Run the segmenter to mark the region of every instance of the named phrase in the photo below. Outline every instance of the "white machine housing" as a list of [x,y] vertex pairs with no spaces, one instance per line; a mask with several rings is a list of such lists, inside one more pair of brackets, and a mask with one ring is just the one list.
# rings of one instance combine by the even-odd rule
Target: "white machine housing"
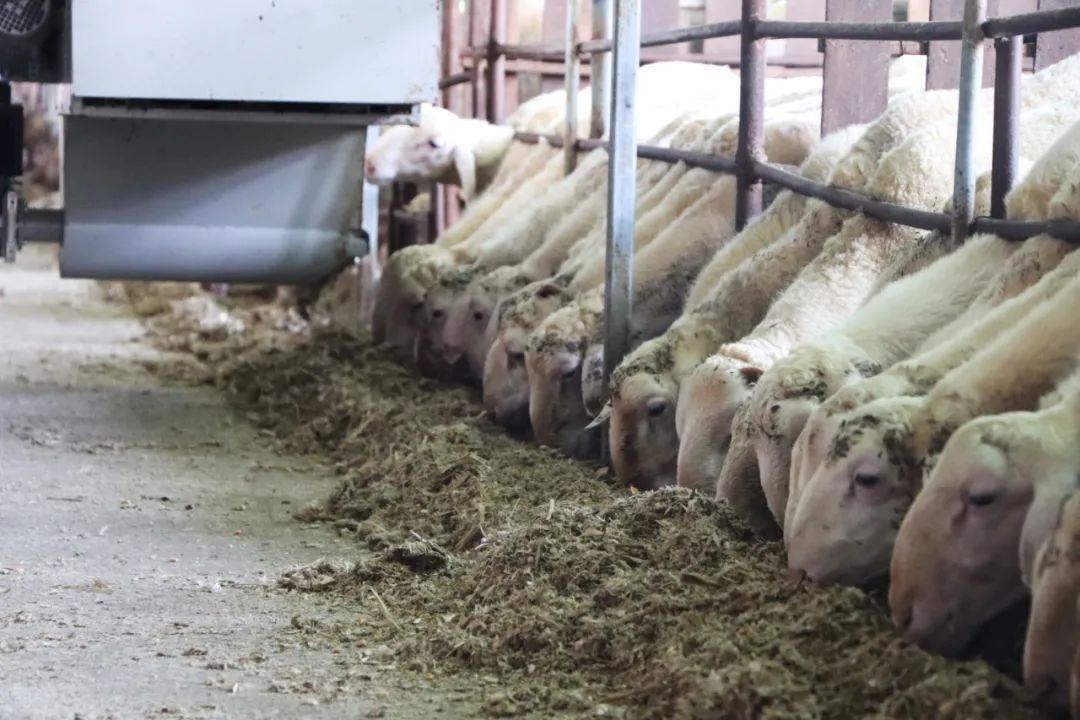
[[69,277],[277,283],[314,283],[339,269],[366,248],[359,226],[366,126],[415,116],[419,103],[436,101],[439,70],[439,0],[368,2],[346,0],[72,0],[70,26],[72,100],[64,121],[64,217],[61,273]]

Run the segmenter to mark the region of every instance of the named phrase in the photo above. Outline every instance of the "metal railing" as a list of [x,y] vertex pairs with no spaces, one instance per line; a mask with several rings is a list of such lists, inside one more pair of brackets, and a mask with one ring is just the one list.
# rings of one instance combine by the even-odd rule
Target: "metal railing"
[[[566,151],[568,173],[573,168],[572,153],[604,148],[610,153],[605,308],[605,373],[609,373],[625,355],[632,304],[633,269],[634,170],[627,157],[682,163],[737,176],[736,229],[741,229],[761,208],[761,182],[768,182],[834,206],[893,223],[952,234],[960,242],[971,232],[989,232],[1014,241],[1044,234],[1080,243],[1080,222],[1059,220],[1042,222],[1004,219],[1004,199],[1016,177],[1018,153],[1019,87],[1024,35],[1080,27],[1080,7],[1038,11],[1008,17],[986,18],[987,0],[966,0],[964,20],[923,22],[773,21],[765,19],[765,0],[742,0],[742,18],[737,20],[639,35],[640,0],[593,0],[594,27],[604,28],[615,7],[613,35],[570,44],[577,33],[574,20],[568,19],[567,43],[563,47],[531,45],[506,46],[494,32],[488,45],[465,50],[464,56],[487,60],[489,72],[496,57],[562,61],[566,62],[567,118],[575,118],[561,137],[517,132],[518,141],[547,142]],[[768,38],[807,38],[900,43],[900,52],[910,51],[907,42],[962,41],[953,213],[927,211],[886,202],[855,192],[812,181],[766,160],[763,151],[765,54],[764,43]],[[729,157],[647,146],[636,146],[632,130],[633,96],[640,48],[740,35],[740,120],[736,155]],[[974,217],[975,178],[973,159],[974,128],[979,121],[975,99],[981,84],[983,51],[987,40],[995,41],[994,134],[990,217]],[[593,120],[589,140],[575,139],[580,59],[596,59],[611,52],[614,83],[602,72],[593,71]],[[604,112],[599,99],[608,96],[610,86],[610,143],[597,139],[602,133],[595,119]],[[488,119],[497,117],[500,109],[492,98],[497,79],[489,74]],[[576,18],[577,0],[567,0],[567,18]]]

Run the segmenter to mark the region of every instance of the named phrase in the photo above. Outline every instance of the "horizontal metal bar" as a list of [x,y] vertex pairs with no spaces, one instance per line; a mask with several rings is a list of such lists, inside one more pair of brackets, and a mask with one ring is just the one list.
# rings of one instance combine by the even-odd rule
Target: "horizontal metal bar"
[[984,217],[977,217],[973,222],[971,228],[973,232],[988,233],[993,234],[1008,240],[1021,241],[1037,235],[1046,234],[1070,243],[1080,244],[1080,220],[1025,221]]
[[564,59],[563,44],[542,45],[536,44],[517,45],[503,44],[490,45],[486,44],[463,49],[461,53],[462,58],[480,59],[485,60],[492,54],[496,57],[502,57],[509,60],[534,60],[556,62],[562,63]]
[[1080,6],[1053,10],[1039,11],[1005,17],[991,18],[985,21],[982,25],[984,35],[991,38],[1032,34],[1050,31],[1080,27]]
[[559,148],[563,147],[563,137],[559,135],[528,132],[519,131],[514,133],[514,140],[520,142],[528,144],[538,144],[543,140],[553,147]]
[[439,89],[443,89],[470,82],[472,79],[472,72],[460,72],[441,78],[439,81]]
[[[775,164],[757,162],[753,165],[755,177],[799,194],[817,199],[836,207],[862,213],[880,220],[922,229],[949,232],[952,215],[915,209],[871,198],[855,192],[814,182],[798,174],[796,168],[787,168]],[[1080,221],[1062,220],[1040,222],[976,217],[971,226],[971,232],[991,233],[1008,240],[1021,241],[1040,234],[1047,234],[1068,242],[1080,244]],[[636,152],[639,158],[675,163],[684,161],[687,165],[733,175],[736,168],[734,158],[644,145],[639,145]],[[533,133],[517,132],[514,140],[534,144],[543,139],[555,147],[562,147],[563,137]],[[609,149],[608,142],[596,139],[580,139],[575,143],[579,152],[586,152],[600,148]]]
[[921,22],[882,22],[806,21],[802,22],[765,20],[757,23],[753,33],[759,38],[793,38],[826,39],[916,41],[921,42],[936,40],[960,40],[962,25],[959,21]]
[[855,192],[814,182],[802,176],[767,163],[755,162],[753,168],[755,176],[765,181],[770,182],[802,195],[821,200],[835,207],[862,213],[877,219],[926,230],[937,230],[948,233],[951,226],[951,214],[925,211],[877,200]]
[[[739,34],[741,30],[741,20],[723,22],[680,28],[653,33],[644,34],[641,38],[640,44],[641,48],[663,46],[698,40],[734,36]],[[612,44],[610,40],[591,40],[579,44],[578,48],[580,53],[585,54],[611,51]]]
[[[837,39],[879,41],[919,42],[961,40],[961,21],[907,22],[781,21],[766,20],[755,24],[754,37],[781,39]],[[1042,32],[1080,27],[1080,6],[1055,10],[1039,11],[1007,17],[990,18],[982,25],[985,36],[990,38],[1034,34]],[[664,46],[699,40],[733,36],[740,33],[741,19],[681,28],[642,35],[641,48]],[[496,53],[507,58],[559,62],[565,58],[562,45],[498,45]],[[610,52],[612,44],[610,38],[579,42],[577,51],[582,55]],[[487,45],[465,49],[461,54],[465,57],[486,57],[491,47]],[[894,49],[894,54],[914,54],[911,48],[901,47]]]
[[682,162],[689,166],[729,174],[734,173],[736,168],[735,159],[731,157],[684,151],[674,149],[649,146],[638,146],[638,158],[674,163]]

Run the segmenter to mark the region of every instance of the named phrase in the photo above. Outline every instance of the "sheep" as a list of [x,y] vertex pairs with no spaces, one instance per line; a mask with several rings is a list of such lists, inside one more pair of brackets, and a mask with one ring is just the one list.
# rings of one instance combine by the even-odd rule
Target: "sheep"
[[[372,324],[373,339],[377,342],[388,341],[401,352],[412,353],[424,300],[428,291],[441,272],[459,263],[470,255],[472,242],[475,237],[478,243],[484,236],[484,229],[499,222],[499,211],[492,212],[480,222],[471,235],[463,238],[443,237],[451,235],[455,227],[472,224],[471,218],[480,216],[483,210],[493,210],[484,204],[493,195],[489,192],[472,204],[455,226],[444,233],[433,244],[403,248],[389,257],[383,269],[376,295]],[[524,162],[515,170],[535,177],[538,163],[542,168],[551,156],[553,150],[545,144],[531,149]],[[507,206],[506,197],[494,201],[500,208]]]
[[[766,205],[766,211],[752,220],[748,228],[741,233],[744,237],[742,242],[725,245],[700,272],[689,292],[685,307],[692,310],[707,301],[723,277],[748,256],[743,254],[743,250],[750,250],[750,255],[779,238],[787,230],[797,224],[807,209],[809,201],[806,197],[790,191],[783,191],[778,194],[774,202]],[[817,182],[826,182],[841,155],[847,151],[866,129],[866,125],[853,125],[830,135],[819,142],[798,170],[802,176]],[[738,260],[733,263],[729,253],[739,248]]]
[[[787,458],[761,450],[776,442],[777,436],[796,437],[801,430],[797,411],[783,418],[784,400],[793,398],[806,414],[824,396],[830,386],[858,380],[909,354],[927,333],[958,315],[988,282],[1016,245],[989,235],[971,243],[946,258],[889,286],[838,328],[817,341],[797,348],[783,361],[773,366],[774,377],[789,367],[806,368],[802,374],[792,374],[776,385],[786,392],[762,396],[754,394],[750,404],[749,434],[736,436],[731,441],[732,450],[750,437],[755,459],[746,464],[726,463],[719,475],[708,475],[719,465],[700,461],[711,459],[705,442],[727,439],[725,435],[735,408],[749,400],[752,385],[766,364],[753,354],[753,346],[742,343],[723,349],[696,370],[687,386],[689,413],[695,422],[688,423],[681,439],[680,461],[688,455],[696,462],[680,463],[679,472],[689,471],[689,478],[679,476],[679,484],[716,482],[716,494],[762,522],[768,511],[779,527],[786,502]],[[762,417],[782,418],[774,425],[762,425]],[[908,306],[911,311],[897,315],[896,306]],[[759,463],[762,470],[760,483],[753,471]],[[711,456],[723,459],[722,446]],[[779,343],[773,342],[770,348],[773,352]],[[763,443],[756,439],[767,434]]]
[[[529,338],[526,347],[526,365],[529,389],[529,415],[536,439],[540,442],[558,446],[570,456],[586,456],[597,450],[598,434],[584,433],[590,418],[586,413],[581,396],[584,352],[591,342],[594,346],[603,327],[603,287],[599,286],[587,292],[572,303],[549,316]],[[717,245],[733,234],[734,178],[721,178],[695,203],[675,219],[669,227],[635,257],[634,292],[638,299],[632,320],[632,343],[663,330],[677,312],[685,293],[702,263]]]
[[993,322],[984,322],[985,315],[1002,303],[1022,293],[1055,268],[1073,248],[1070,244],[1047,236],[1037,236],[1024,242],[1009,258],[1005,266],[993,281],[962,315],[927,338],[913,357],[895,364],[880,374],[840,389],[812,412],[793,449],[788,502],[785,511],[784,528],[790,527],[792,511],[798,502],[800,491],[823,461],[828,448],[834,439],[844,413],[879,397],[922,394],[949,369],[964,360],[979,346],[986,343],[1001,330],[1017,322],[1032,305],[1057,289],[1068,275],[1060,274],[1061,281],[1054,285],[1045,284],[1046,294],[1028,296],[1030,303],[1013,303],[1007,312],[998,313]]
[[[927,366],[914,361],[898,364],[881,375],[840,390],[812,413],[793,453],[786,526],[801,485],[805,485],[811,475],[821,463],[825,452],[834,437],[839,422],[837,414],[852,410],[860,404],[888,395],[914,394],[918,383],[925,387],[930,378]],[[959,317],[933,334],[923,343],[920,352],[936,347],[965,334],[967,329],[978,323],[987,312],[1002,302],[1024,291],[1057,265],[1074,246],[1048,236],[1038,236],[1025,242],[1019,251],[1013,254],[1002,271],[987,290]],[[1022,181],[1007,197],[1009,201],[1033,191],[1040,194],[1039,167],[1032,166]],[[1063,200],[1058,200],[1058,214],[1051,213],[1047,216],[1019,214],[1018,205],[1013,203],[1015,216],[1024,219],[1045,219],[1070,216],[1059,207]],[[934,381],[949,368],[947,362],[940,358],[930,362],[939,372]],[[984,211],[989,199],[980,195],[977,212]],[[1067,183],[1051,200],[1070,195],[1065,190],[1071,186]],[[1061,126],[1063,118],[1044,117],[1040,119]],[[1039,147],[1030,144],[1024,149],[1031,153],[1039,153]],[[1047,206],[1046,202],[1026,204],[1035,208]],[[1021,138],[1022,144],[1032,136],[1025,133]],[[1046,156],[1057,156],[1056,150],[1052,149]],[[967,356],[958,353],[956,363]]]
[[1034,577],[1031,585],[1032,601],[1023,654],[1024,683],[1031,695],[1052,706],[1064,707],[1071,703],[1075,718],[1080,707],[1080,661],[1078,607],[1080,592],[1080,512],[1080,494],[1074,494],[1055,504],[1052,532],[1040,548],[1034,563]]
[[[948,373],[925,398],[917,399],[907,416],[908,422],[898,438],[897,459],[903,468],[901,482],[906,489],[908,501],[919,492],[918,464],[932,468],[947,440],[962,423],[986,413],[1035,408],[1040,396],[1076,367],[1080,341],[1080,330],[1071,322],[1073,303],[1080,299],[1080,279],[1074,277],[1055,295],[1027,317],[1024,324],[1015,328],[972,357],[971,361]],[[973,617],[942,632],[939,627],[941,618],[934,603],[928,604],[921,574],[911,563],[919,561],[919,544],[913,541],[913,533],[927,532],[921,514],[903,520],[897,536],[890,571],[891,585],[889,598],[895,624],[907,637],[927,646],[948,651],[962,646],[978,617]],[[900,515],[905,509],[905,502],[900,505]],[[941,473],[950,472],[946,465]]]
[[[580,194],[587,194],[595,190],[606,168],[607,154],[602,150],[596,150],[585,158],[577,170],[554,184],[528,212],[518,212],[515,220],[507,224],[503,231],[492,238],[469,264],[447,269],[426,295],[423,317],[424,321],[417,338],[417,355],[428,357],[435,364],[446,363],[449,367],[457,364],[461,355],[460,348],[454,347],[448,351],[444,329],[448,324],[455,328],[459,321],[452,308],[471,282],[486,271],[506,265],[533,251],[543,238],[544,233]],[[555,157],[544,169],[545,174],[561,173],[563,169]]]
[[[887,572],[893,537],[908,501],[910,479],[905,442],[911,427],[910,418],[926,399],[918,397],[933,389],[951,373],[959,373],[967,361],[1021,323],[1027,323],[1034,312],[1076,278],[1080,268],[1080,254],[1072,253],[1030,288],[987,312],[979,321],[959,331],[950,341],[933,347],[851,388],[850,403],[854,408],[828,418],[832,435],[808,423],[801,440],[820,443],[823,458],[808,480],[800,481],[786,509],[784,536],[790,569],[817,582],[862,585]],[[823,443],[812,436],[819,431],[826,439]],[[845,406],[835,403],[839,412]]]
[[[508,337],[519,343],[524,328],[516,327],[505,332],[498,330],[487,359],[491,366],[485,369],[485,400],[495,415],[518,419],[524,415],[519,404],[531,395],[543,397],[543,390],[530,391],[520,386],[529,384],[527,369],[514,361],[514,355],[506,353]],[[667,194],[650,210],[641,216],[641,204],[636,208],[640,218],[635,229],[635,247],[638,251],[672,224],[672,220],[696,201],[709,184],[716,182],[716,176],[710,172],[695,168],[685,172]],[[575,276],[558,298],[553,294],[544,298],[542,307],[553,309],[581,293],[598,286],[603,282],[605,262],[599,240],[601,226],[596,229],[598,235],[594,253],[567,262]],[[796,160],[805,157],[816,133],[810,129],[792,131],[798,124],[787,119],[781,124],[770,124],[766,128],[764,141],[766,152],[789,159]],[[734,143],[735,136],[729,123],[711,138],[709,149],[714,154],[730,150],[723,143]],[[587,439],[578,437],[584,427],[558,422],[569,448],[588,447]],[[579,397],[580,383],[569,386],[564,385],[571,395],[563,410],[579,417],[583,403]],[[668,324],[663,312],[655,311],[648,314],[654,328]],[[599,327],[600,315],[590,310],[582,316],[588,318],[591,327]],[[554,352],[564,345],[560,341],[535,346]],[[535,362],[535,367],[564,361],[550,355],[543,360]],[[584,347],[575,341],[579,365]],[[663,250],[657,250],[659,263],[668,262]],[[688,234],[684,242],[699,237],[699,231]],[[593,344],[594,359],[598,346]],[[656,329],[643,334],[655,334]],[[529,316],[535,321],[540,316]],[[730,201],[720,206],[730,206]],[[660,267],[654,259],[654,267]]]
[[[766,139],[773,160],[784,163],[799,163],[817,136],[816,119],[813,123],[794,117],[770,121]],[[479,304],[490,306],[470,311],[468,307],[469,301],[461,300],[458,317],[472,318],[472,324],[477,325],[476,317],[491,317],[490,296],[482,290],[478,290],[482,298]],[[737,134],[737,124],[732,117],[713,152],[729,154],[734,153]],[[796,81],[770,81],[769,86],[771,94],[778,102],[793,97],[791,84]],[[521,238],[527,236],[529,228],[546,228],[545,222],[531,221],[527,223],[520,222],[504,235]],[[707,108],[721,108],[726,101],[717,97],[714,89],[711,95],[702,96],[708,101],[703,105],[688,111],[689,115],[700,113]],[[658,185],[653,191],[642,198],[644,209],[648,209],[650,198],[662,198],[667,193]],[[666,182],[670,183],[687,169],[680,164],[671,169],[665,177]],[[497,288],[497,284],[477,279],[477,288]],[[642,228],[643,236],[650,237],[660,230],[658,226],[654,229]],[[692,190],[685,184],[681,187],[685,197],[693,197]],[[598,216],[591,213],[575,213],[576,217],[590,219]],[[491,336],[490,332],[482,334],[477,326],[473,331],[473,337]],[[685,71],[685,64],[668,64],[679,72]],[[442,344],[451,347],[457,347],[466,344],[450,341]],[[490,257],[479,258],[488,264],[499,264]],[[474,374],[479,370],[478,363],[475,359],[472,363]],[[460,328],[460,323],[449,323],[449,327]],[[710,78],[717,70],[706,70]],[[684,99],[681,107],[691,107]],[[477,358],[483,353],[476,351],[473,356]],[[509,279],[510,275],[503,272],[502,277]],[[602,208],[602,202],[597,202],[597,209]],[[645,85],[651,87],[655,85],[654,81]],[[524,223],[525,231],[520,227]]]
[[[792,446],[813,407],[843,384],[874,373],[911,350],[928,333],[955,316],[911,313],[899,315],[879,302],[874,305],[881,317],[895,320],[899,338],[890,338],[884,321],[872,320],[850,329],[862,335],[854,344],[843,326],[815,343],[791,351],[795,346],[839,325],[868,298],[888,270],[890,255],[916,244],[920,231],[856,217],[845,224],[843,248],[835,257],[821,256],[774,305],[757,332],[739,342],[720,349],[726,358],[719,373],[712,373],[720,407],[730,409],[744,401],[751,403],[750,437],[733,438],[731,442],[753,442],[758,466],[725,464],[716,487],[720,496],[740,503],[747,512],[761,512],[754,499],[743,494],[747,487],[756,487],[755,472],[759,470],[766,503],[778,522],[782,521]],[[915,135],[882,161],[875,193],[886,193],[903,204],[929,209],[938,207],[951,193],[951,158],[956,133],[952,123],[947,121]],[[945,302],[944,306],[957,315],[972,297],[959,292],[956,299],[964,304]],[[906,289],[913,297],[928,296],[919,285],[907,285]],[[950,294],[945,290],[934,300],[934,308]],[[874,351],[859,347],[875,341]],[[871,313],[859,313],[858,318],[871,318]],[[981,138],[988,149],[989,133]]]
[[[933,528],[925,535],[902,530],[896,544],[910,557],[921,558],[917,578],[933,578],[944,587],[928,596],[932,615],[943,613],[935,605],[944,601],[956,613],[960,607],[975,625],[1027,595],[1025,585],[1034,589],[1034,598],[1024,658],[1025,680],[1033,694],[1064,706],[1068,670],[1075,646],[1076,581],[1067,575],[1049,579],[1044,574],[1051,561],[1044,553],[1040,567],[1033,573],[1038,550],[1051,540],[1064,502],[1077,491],[1076,468],[1080,463],[1080,374],[1075,373],[1058,391],[1042,399],[1040,410],[979,417],[961,426],[947,443],[922,492],[918,495],[903,523],[916,528]],[[1061,602],[1067,602],[1068,616],[1061,617]],[[965,508],[959,516],[955,515],[955,507]]]
[[[585,159],[574,172],[554,186],[533,209],[508,226],[492,251],[482,253],[473,264],[446,274],[427,296],[425,313],[428,324],[418,341],[437,363],[439,354],[447,367],[463,364],[473,377],[481,379],[491,334],[487,330],[499,290],[521,288],[532,275],[538,279],[549,275],[542,272],[569,254],[574,242],[572,232],[580,226],[579,215],[570,208],[585,208],[598,219],[606,197],[607,151],[597,150]],[[639,161],[638,174],[641,180],[641,210],[656,203],[673,182],[669,177],[678,174],[678,169],[657,161]],[[675,146],[697,144],[709,129],[709,124],[697,121],[679,122],[664,129],[652,142],[661,143],[670,135]],[[531,248],[517,272],[505,268],[514,258]],[[577,243],[589,242],[600,247],[591,235]],[[574,216],[568,227],[558,219]]]
[[[752,438],[732,439],[732,443],[749,441],[755,445],[761,484],[769,508],[777,524],[782,524],[786,507],[793,445],[813,409],[839,388],[909,355],[928,335],[957,317],[974,299],[963,290],[978,290],[978,286],[944,280],[923,286],[916,281],[907,285],[908,297],[890,292],[873,304],[878,317],[869,308],[859,313],[849,324],[796,351],[764,372],[753,388],[751,401],[754,420],[750,425]],[[753,488],[755,469],[752,464],[741,467],[730,464],[723,468],[718,487],[724,497],[746,499],[745,488]],[[1049,146],[1062,128],[1035,126],[1028,138],[1031,147]],[[749,394],[749,389],[729,381],[725,384],[723,405],[730,406]],[[945,315],[933,311],[895,313],[895,306],[922,307],[918,301],[934,296],[933,309],[949,309]],[[740,343],[730,355],[759,368],[752,346]],[[921,184],[931,175],[927,172],[904,168],[905,178]],[[947,198],[949,168],[940,166],[941,199]],[[765,331],[767,353],[776,353],[777,330]],[[954,129],[945,124],[937,126],[946,134],[937,140],[948,144]],[[978,146],[989,145],[990,133],[986,132]],[[933,129],[923,132],[922,139],[933,139]],[[1001,258],[981,267],[1000,267]],[[833,296],[827,304],[832,309],[838,304]],[[755,511],[752,495],[746,510]],[[814,295],[805,295],[806,302],[811,305]],[[1010,247],[1003,241],[995,241],[998,247]],[[1043,177],[1036,168],[1034,178]],[[910,141],[919,144],[919,135]],[[860,363],[868,372],[860,373]],[[952,300],[946,300],[955,288]]]
[[[1048,538],[1062,502],[1075,491],[1080,433],[1077,411],[1080,406],[1080,388],[1074,380],[1059,402],[1035,412],[1015,412],[979,417],[964,424],[950,437],[932,471],[904,519],[896,543],[896,555],[904,561],[905,589],[920,613],[937,619],[949,614],[963,614],[968,632],[948,639],[948,650],[961,648],[980,625],[1027,595],[1022,567],[1033,562],[1036,549]],[[1067,672],[1068,661],[1061,657],[1059,678]],[[1042,493],[1041,507],[1036,507],[1032,498]],[[907,567],[915,559],[919,567]]]
[[[604,161],[590,170],[589,193],[579,193],[571,204],[577,203],[546,231],[543,243],[516,266],[503,266],[474,279],[464,291],[446,302],[445,321],[442,330],[441,345],[447,350],[447,363],[454,364],[456,355],[465,354],[472,376],[478,379],[482,377],[484,361],[497,329],[491,321],[495,307],[503,297],[531,282],[550,277],[566,259],[574,245],[599,241],[589,232],[600,222],[606,198],[607,167]],[[657,161],[639,161],[639,176],[642,188],[648,190],[640,200],[645,206],[654,203],[650,195],[661,196],[677,178],[676,169]],[[704,121],[685,121],[681,119],[672,124],[649,142],[655,145],[671,144],[680,147],[690,144],[708,130]],[[544,227],[539,222],[533,221],[535,227]],[[604,151],[598,150],[602,158],[606,161]]]
[[[822,243],[839,229],[846,213],[813,201],[799,226],[789,231],[788,238],[763,251],[723,279],[710,300],[680,317],[664,337],[643,344],[623,362],[612,379],[610,404],[600,416],[611,415],[611,456],[619,478],[631,483],[666,484],[674,481],[677,449],[674,420],[680,381],[723,342],[730,342],[748,332],[760,320],[772,299],[822,247]],[[898,97],[884,114],[870,125],[834,171],[831,182],[859,191],[870,178],[882,154],[924,124],[948,116],[955,106],[955,95],[943,90]]]
[[[483,374],[484,400],[489,416],[514,428],[521,426],[527,417],[528,382],[524,362],[525,344],[529,335],[545,317],[581,293],[602,282],[604,263],[604,223],[598,219],[590,233],[577,244],[554,278],[535,281],[504,299],[491,321],[494,325],[487,333],[490,341]],[[663,220],[690,202],[702,186],[702,180],[716,177],[711,174],[688,171],[683,163],[677,163],[660,182],[667,190],[666,195],[657,195],[645,186],[640,187],[634,213],[642,216],[635,233],[635,243],[639,248],[663,229]],[[674,174],[677,179],[672,188],[669,176]]]
[[[993,342],[963,365],[947,374],[909,414],[909,430],[898,439],[903,467],[901,481],[907,499],[897,505],[901,516],[913,497],[920,508],[938,497],[936,492],[921,498],[918,465],[929,468],[932,480],[957,469],[953,463],[936,470],[936,461],[954,430],[978,415],[1035,408],[1041,396],[1076,367],[1080,343],[1080,328],[1073,322],[1074,304],[1080,300],[1080,278],[1073,277],[1061,290],[1031,313],[1023,324]],[[950,654],[962,648],[985,617],[975,613],[945,622],[946,614],[953,610],[949,603],[940,603],[923,572],[923,546],[916,537],[921,534],[933,534],[924,521],[928,514],[921,510],[916,515],[905,517],[900,526],[890,568],[890,607],[895,624],[907,638],[927,648]],[[871,492],[878,481],[866,475]]]
[[[373,333],[377,340],[387,337],[387,313],[395,312],[395,323],[400,318],[406,318],[406,327],[394,330],[392,334],[399,340],[398,347],[411,352],[416,340],[414,321],[422,319],[412,309],[417,299],[415,295],[400,298],[396,293],[400,287],[419,294],[421,303],[428,288],[417,288],[417,278],[434,278],[446,267],[478,259],[492,262],[492,258],[484,256],[500,252],[496,233],[518,217],[521,207],[529,207],[532,200],[562,176],[562,161],[543,144],[533,155],[545,154],[550,160],[541,169],[523,173],[517,168],[518,176],[525,181],[503,187],[508,191],[484,203],[486,192],[473,205],[484,205],[483,212],[470,213],[467,209],[460,222],[443,234],[437,245],[455,250],[449,258],[436,250],[411,252],[393,262],[388,262],[384,272],[385,285],[380,283],[373,320]],[[641,140],[654,135],[673,119],[696,108],[713,107],[720,103],[730,106],[737,93],[737,76],[724,66],[706,67],[684,62],[665,62],[645,66],[638,74],[639,115],[636,127]],[[582,112],[586,113],[590,104],[586,101],[577,103]],[[412,263],[421,263],[426,267],[413,269]],[[517,262],[525,254],[520,254],[508,262]],[[399,276],[405,274],[413,276],[410,282]],[[587,122],[579,122],[579,129],[589,126]],[[583,99],[588,93],[587,88],[581,91]]]
[[514,131],[512,127],[495,125],[485,121],[461,118],[450,111],[436,106],[424,105],[421,111],[421,120],[419,126],[394,126],[385,130],[366,156],[365,172],[368,182],[383,185],[396,181],[434,181],[460,185],[464,199],[468,202],[490,181],[513,139]]

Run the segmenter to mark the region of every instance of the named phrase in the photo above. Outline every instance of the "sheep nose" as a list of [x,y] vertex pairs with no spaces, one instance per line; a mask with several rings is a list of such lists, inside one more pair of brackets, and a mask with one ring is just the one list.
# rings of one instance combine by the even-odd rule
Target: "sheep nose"
[[456,364],[461,359],[463,352],[461,348],[455,345],[446,345],[444,348],[444,355],[448,362],[452,365]]
[[367,177],[369,180],[373,180],[376,174],[376,167],[374,163],[370,160],[366,162],[365,168]]

